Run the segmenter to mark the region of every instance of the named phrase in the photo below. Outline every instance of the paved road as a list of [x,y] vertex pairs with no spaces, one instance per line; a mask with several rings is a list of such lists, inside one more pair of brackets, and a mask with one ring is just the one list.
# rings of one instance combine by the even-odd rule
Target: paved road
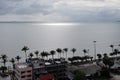
[[110,80],[120,80],[120,75],[114,75],[112,79]]

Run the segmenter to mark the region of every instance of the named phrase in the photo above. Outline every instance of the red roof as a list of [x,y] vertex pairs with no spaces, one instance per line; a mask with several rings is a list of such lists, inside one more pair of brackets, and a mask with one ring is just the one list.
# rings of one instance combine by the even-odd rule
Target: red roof
[[39,80],[47,80],[54,79],[54,75],[52,74],[43,74],[39,76]]

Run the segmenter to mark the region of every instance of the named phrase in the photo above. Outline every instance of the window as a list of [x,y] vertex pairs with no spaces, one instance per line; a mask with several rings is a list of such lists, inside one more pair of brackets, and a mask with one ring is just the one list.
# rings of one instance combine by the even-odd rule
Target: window
[[28,71],[27,72],[27,73],[31,73],[31,70],[30,70]]
[[31,77],[31,75],[27,75],[27,77]]
[[25,78],[25,76],[20,77],[23,78]]
[[25,73],[25,71],[22,71],[21,74]]

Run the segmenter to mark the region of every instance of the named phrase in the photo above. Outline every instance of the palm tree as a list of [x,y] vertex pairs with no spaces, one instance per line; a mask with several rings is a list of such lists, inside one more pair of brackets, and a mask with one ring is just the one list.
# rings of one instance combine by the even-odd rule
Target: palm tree
[[44,51],[39,54],[43,57],[42,58],[43,60],[45,56],[45,52]]
[[6,62],[9,61],[7,59],[3,59],[2,63],[4,64],[4,68],[6,66]]
[[74,56],[74,52],[75,54],[76,50],[77,49],[73,48],[71,50],[73,53],[73,58]]
[[93,60],[93,57],[90,57],[91,61]]
[[22,58],[20,56],[16,56],[15,58],[19,64],[19,60]]
[[113,52],[108,55],[112,56],[114,55],[114,54]]
[[36,56],[37,59],[38,57],[39,51],[35,51],[34,53]]
[[73,62],[73,58],[68,58],[68,60],[72,63]]
[[112,53],[114,50],[114,45],[110,45],[111,49],[112,47]]
[[21,50],[25,52],[25,57],[27,60],[27,56],[26,52],[30,49],[26,46],[24,46]]
[[3,54],[2,56],[1,54],[2,63],[4,64],[4,68],[6,66],[7,58],[8,58],[7,55]]
[[2,61],[3,59],[7,59],[8,58],[7,55],[4,54],[2,55],[1,56]]
[[4,75],[6,74],[4,74],[7,69],[7,67],[5,66],[1,66],[0,69]]
[[59,53],[60,55],[60,59],[61,57],[62,50],[59,48],[56,49],[56,50],[58,53],[58,59],[59,57]]
[[88,56],[83,56],[85,61],[86,61],[91,57]]
[[45,51],[44,53],[48,61],[48,59],[49,53]]
[[97,54],[98,60],[100,61],[102,57],[102,55],[101,54]]
[[119,54],[119,50],[118,49],[114,49],[113,54],[116,55],[116,59],[118,54]]
[[30,53],[29,56],[31,60],[34,55],[33,54],[33,53]]
[[12,64],[14,69],[15,59],[13,58],[11,58],[10,61]]
[[62,49],[63,57],[64,59],[64,51]]
[[84,55],[84,57],[87,52],[87,50],[85,49],[83,49]]
[[103,58],[108,58],[108,57],[107,53],[104,53],[103,56]]
[[52,55],[52,59],[53,59],[56,52],[57,51],[51,50],[50,53]]
[[66,59],[67,61],[67,56],[68,48],[65,48],[63,49],[65,53],[66,51]]

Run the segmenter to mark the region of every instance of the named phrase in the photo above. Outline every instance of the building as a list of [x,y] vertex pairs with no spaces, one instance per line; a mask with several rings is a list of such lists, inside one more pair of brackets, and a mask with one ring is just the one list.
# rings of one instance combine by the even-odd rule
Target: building
[[46,71],[48,71],[48,73],[53,74],[55,77],[55,79],[62,80],[60,79],[67,78],[66,71],[67,66],[65,62],[59,61],[50,61],[45,63]]
[[45,68],[45,64],[43,63],[45,63],[43,59],[33,58],[31,59],[29,59],[27,64],[33,65],[32,66],[32,70],[33,72],[32,77],[33,75],[33,80],[39,80],[39,76],[42,74],[44,74],[48,73]]
[[32,67],[26,63],[17,63],[16,65],[15,63],[14,74],[14,80],[32,80]]
[[51,60],[46,60],[35,58],[31,59],[28,59],[26,63],[19,63],[15,64],[14,73],[14,80],[60,80],[64,78],[64,80],[67,78],[66,71],[67,66],[65,62],[66,61]]
[[66,67],[67,69],[66,64],[64,61],[48,60],[46,60],[34,58],[30,60],[29,59],[29,64],[31,64],[33,68],[33,80],[35,80],[39,78],[38,76],[40,76],[44,74],[47,74],[54,75],[54,78],[57,79],[66,78],[67,77],[66,74]]

